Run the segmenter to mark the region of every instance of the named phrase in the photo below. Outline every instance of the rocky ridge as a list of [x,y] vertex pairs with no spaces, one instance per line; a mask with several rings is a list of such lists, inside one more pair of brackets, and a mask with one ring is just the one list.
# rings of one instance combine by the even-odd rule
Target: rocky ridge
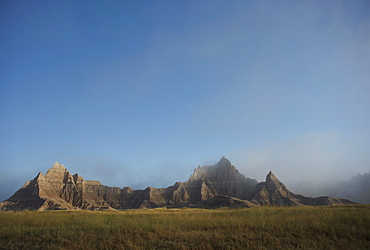
[[177,182],[173,185],[166,188],[157,188],[149,187],[144,190],[134,190],[129,187],[120,188],[104,186],[98,181],[85,180],[77,174],[72,175],[64,166],[56,162],[52,168],[47,171],[46,176],[41,172],[32,180],[27,182],[12,196],[0,204],[0,210],[40,210],[57,209],[61,210],[70,209],[119,209],[168,207],[202,207],[206,208],[223,207],[283,206],[317,205],[350,204],[354,202],[344,199],[325,197],[313,198],[297,195],[288,190],[284,184],[278,180],[271,171],[267,176],[265,182],[259,183],[255,180],[246,177],[237,170],[226,157],[222,157],[220,161],[213,166],[198,166],[187,182]]

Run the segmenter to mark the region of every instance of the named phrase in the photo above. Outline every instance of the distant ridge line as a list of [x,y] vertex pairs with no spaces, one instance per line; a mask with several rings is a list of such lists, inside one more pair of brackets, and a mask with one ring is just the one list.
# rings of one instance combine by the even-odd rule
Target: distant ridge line
[[298,206],[309,205],[316,206],[354,204],[354,202],[345,199],[326,197],[313,198],[295,194],[288,189],[271,171],[267,175],[265,181],[259,183],[255,180],[244,176],[224,155],[216,164],[209,166],[200,166],[194,169],[194,173],[184,182],[177,182],[173,185],[166,188],[157,188],[149,187],[144,190],[134,190],[129,187],[120,188],[104,186],[98,181],[85,180],[77,173],[73,175],[61,164],[55,162],[52,168],[47,170],[45,175],[40,171],[33,180],[28,181],[8,199],[0,204],[0,210],[60,210],[83,209],[95,210],[108,209],[126,209],[168,207],[201,207],[205,208],[228,207],[286,206]]

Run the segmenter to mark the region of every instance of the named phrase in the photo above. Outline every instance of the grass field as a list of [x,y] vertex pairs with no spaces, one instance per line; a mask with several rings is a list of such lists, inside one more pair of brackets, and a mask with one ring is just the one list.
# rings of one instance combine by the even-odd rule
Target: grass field
[[257,249],[370,249],[370,205],[357,205],[353,206],[307,207],[270,207],[232,210],[228,209],[211,210],[191,209],[164,209],[142,210],[108,211],[48,211],[40,212],[32,211],[18,212],[6,211],[0,212],[0,249]]

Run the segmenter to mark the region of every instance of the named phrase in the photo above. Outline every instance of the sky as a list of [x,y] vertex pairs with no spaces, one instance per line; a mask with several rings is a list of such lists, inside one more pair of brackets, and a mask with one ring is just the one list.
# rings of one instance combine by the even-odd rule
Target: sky
[[186,181],[198,165],[213,165],[224,155],[245,175],[262,182],[270,170],[291,189],[307,181],[320,182],[341,180],[370,171],[370,0],[255,1],[34,1],[4,0],[0,5],[0,201],[8,198],[27,181],[34,178],[40,170],[44,173],[57,161],[67,167],[72,174],[78,173],[86,179],[99,180],[105,185],[143,189],[147,187],[166,187],[178,181]]

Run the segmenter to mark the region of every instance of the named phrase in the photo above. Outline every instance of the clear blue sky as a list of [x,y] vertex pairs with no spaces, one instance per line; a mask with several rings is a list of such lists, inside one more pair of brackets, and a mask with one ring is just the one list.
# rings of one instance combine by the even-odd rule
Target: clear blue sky
[[165,187],[177,181],[185,181],[197,165],[216,163],[225,154],[243,174],[261,181],[270,169],[287,184],[313,178],[320,180],[345,177],[369,171],[370,164],[370,1],[361,0],[291,1],[51,1],[5,1],[0,2],[0,171],[0,199],[5,199],[40,171],[45,172],[57,160],[73,173],[79,172],[85,179],[97,179],[106,185],[123,187],[144,188],[148,186]]

